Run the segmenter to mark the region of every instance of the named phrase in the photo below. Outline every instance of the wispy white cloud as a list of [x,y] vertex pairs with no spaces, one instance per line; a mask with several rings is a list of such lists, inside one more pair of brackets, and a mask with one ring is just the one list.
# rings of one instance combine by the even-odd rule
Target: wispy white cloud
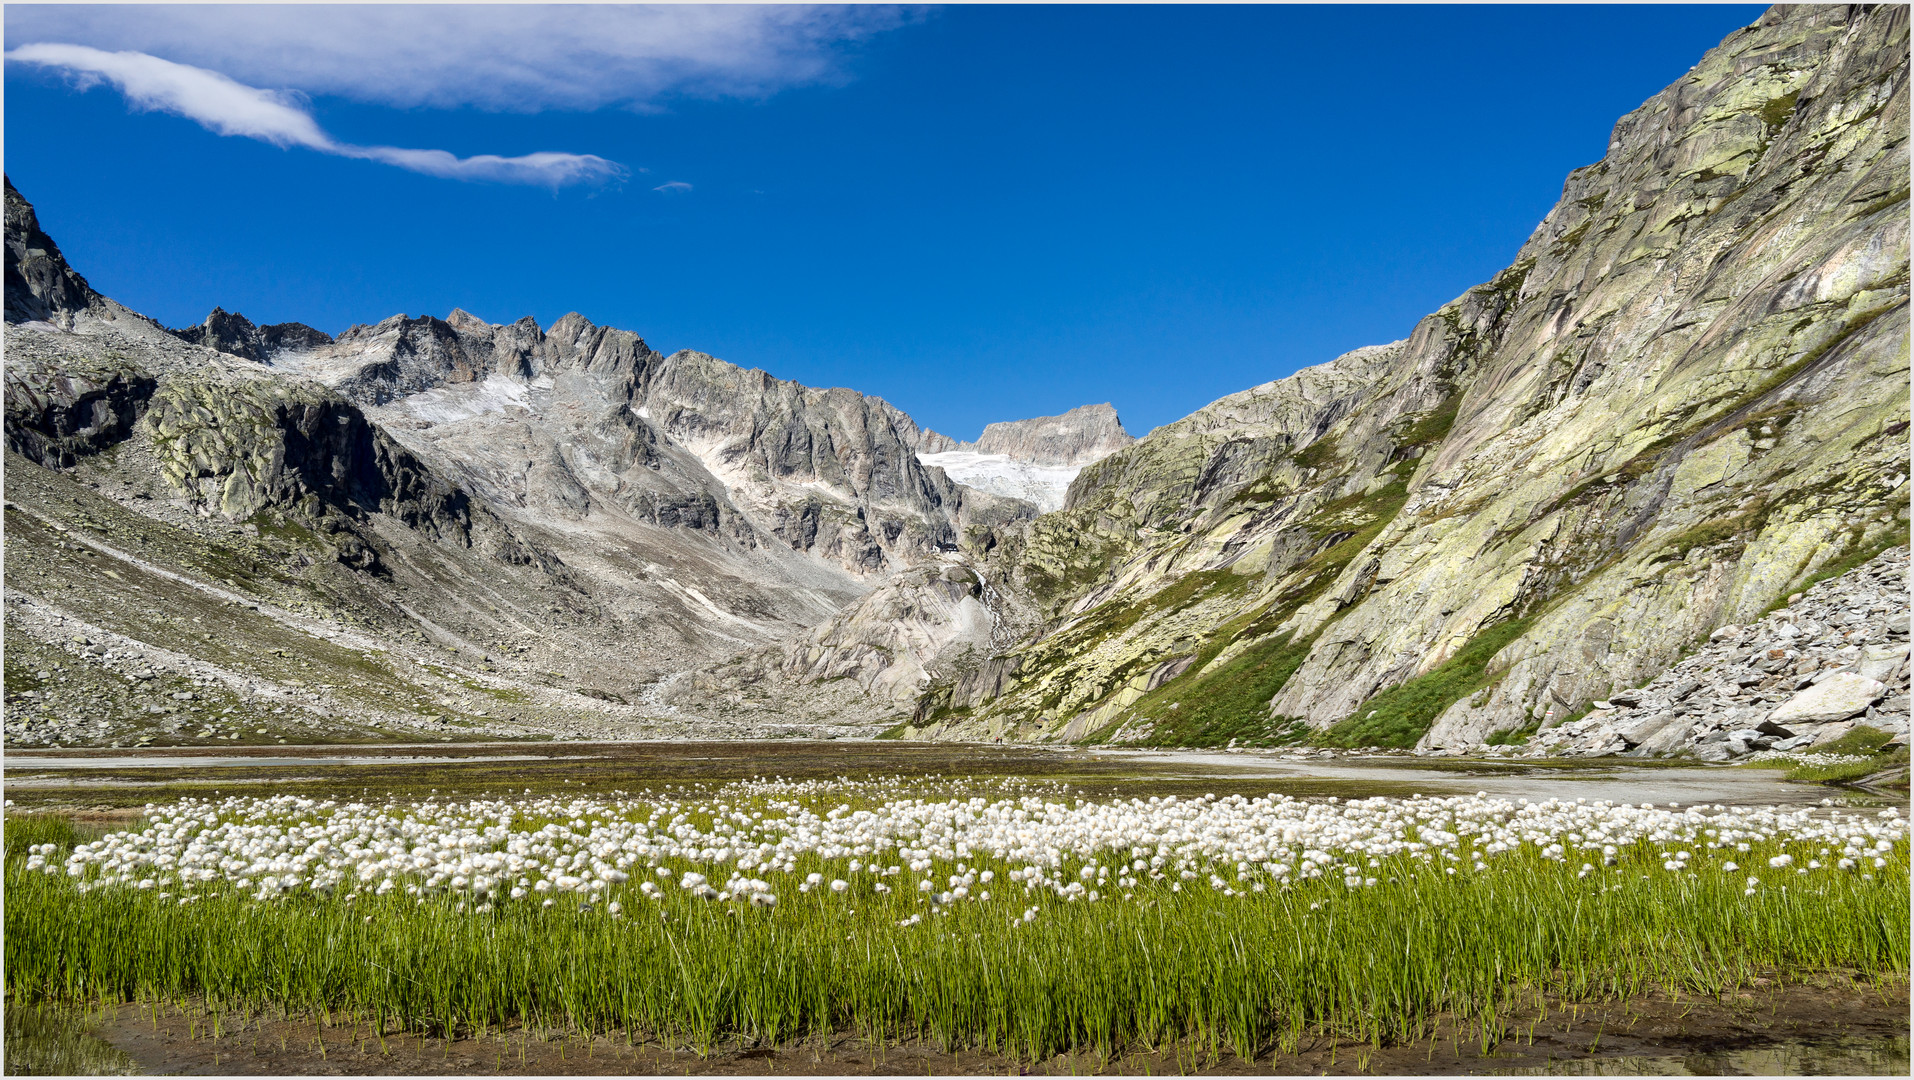
[[136,51],[219,71],[251,85],[285,86],[311,93],[400,106],[473,107],[504,111],[622,107],[653,109],[675,97],[761,97],[792,86],[842,81],[845,47],[916,19],[917,9],[873,6],[825,7],[786,5],[374,5],[16,5],[4,9],[8,43],[71,42],[111,51]]
[[50,43],[21,46],[5,53],[7,60],[66,71],[82,89],[109,82],[121,91],[135,108],[184,115],[221,134],[256,138],[284,147],[295,145],[330,151],[334,143],[291,95],[248,87],[216,72],[182,65],[137,52],[110,53],[80,45]]
[[669,181],[653,188],[653,191],[669,194],[683,193],[693,191],[693,184],[681,181]]
[[282,147],[300,147],[343,157],[374,161],[437,177],[552,186],[610,180],[624,175],[624,167],[596,155],[543,152],[514,157],[483,155],[461,158],[443,150],[354,145],[336,140],[323,130],[294,95],[249,86],[220,73],[132,51],[109,52],[87,46],[60,42],[23,45],[5,52],[6,60],[64,71],[83,87],[107,83],[117,88],[135,108],[170,113],[188,118],[219,134],[257,139]]

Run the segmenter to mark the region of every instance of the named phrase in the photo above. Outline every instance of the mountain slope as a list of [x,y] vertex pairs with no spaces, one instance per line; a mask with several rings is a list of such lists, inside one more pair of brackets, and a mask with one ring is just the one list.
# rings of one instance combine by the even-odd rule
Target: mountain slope
[[1617,125],[1605,160],[1571,174],[1561,199],[1505,272],[1423,320],[1409,337],[1222,400],[1083,470],[1064,508],[1009,537],[981,567],[982,579],[1033,598],[1048,619],[1042,632],[928,691],[916,708],[918,734],[1195,742],[1308,737],[1358,743],[1463,745],[1644,681],[1717,625],[1751,617],[1821,566],[1907,537],[1907,9],[1777,6]]
[[[242,736],[370,738],[403,731],[624,734],[698,726],[709,714],[692,701],[659,702],[660,682],[738,651],[784,640],[820,622],[901,567],[1031,514],[1029,505],[961,487],[915,459],[922,432],[892,405],[848,390],[814,390],[689,351],[662,357],[635,335],[569,316],[545,331],[528,321],[497,327],[457,311],[448,319],[397,317],[332,338],[296,323],[262,327],[217,308],[203,325],[174,333],[98,294],[68,266],[24,199],[7,187],[8,691],[67,704],[59,725],[8,734],[28,741],[192,741],[235,734],[222,726],[201,737],[180,716],[233,716]],[[113,665],[128,655],[168,664],[202,696],[216,683],[222,710],[173,704]],[[773,730],[777,717],[745,716],[737,733]],[[240,647],[199,634],[211,617]],[[323,712],[292,721],[277,701]],[[327,644],[344,634],[358,642],[347,656]]]

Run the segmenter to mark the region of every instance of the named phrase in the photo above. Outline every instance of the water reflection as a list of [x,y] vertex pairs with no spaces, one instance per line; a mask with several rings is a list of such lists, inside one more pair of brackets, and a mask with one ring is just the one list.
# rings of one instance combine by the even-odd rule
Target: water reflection
[[41,1005],[33,1006],[8,1002],[5,1009],[5,1072],[10,1075],[133,1075],[142,1072],[132,1058],[90,1033],[98,1014],[77,1006]]

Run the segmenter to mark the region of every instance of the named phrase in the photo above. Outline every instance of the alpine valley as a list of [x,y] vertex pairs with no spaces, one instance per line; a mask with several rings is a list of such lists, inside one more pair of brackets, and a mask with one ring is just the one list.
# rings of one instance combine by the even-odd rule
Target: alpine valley
[[130,745],[443,739],[851,736],[1196,746],[1297,744],[1724,758],[1827,741],[1864,724],[1904,739],[1908,721],[1909,351],[1908,8],[1776,6],[1616,125],[1604,159],[1577,171],[1507,269],[1419,321],[1411,334],[1239,392],[1136,440],[1107,404],[991,426],[972,444],[931,432],[879,397],[792,383],[691,350],[661,356],[637,334],[568,314],[550,326],[401,314],[333,336],[301,324],[260,325],[216,307],[200,326],[171,330],[97,293],[65,259],[23,195],[6,184],[5,520],[6,745]]

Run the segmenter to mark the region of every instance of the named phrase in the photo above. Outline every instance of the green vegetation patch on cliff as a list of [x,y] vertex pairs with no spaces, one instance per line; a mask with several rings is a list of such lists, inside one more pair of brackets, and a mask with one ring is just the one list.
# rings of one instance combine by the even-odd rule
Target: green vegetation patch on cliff
[[1487,670],[1495,654],[1524,633],[1533,620],[1516,618],[1482,630],[1449,660],[1427,673],[1371,697],[1353,716],[1335,725],[1317,738],[1324,745],[1349,746],[1412,747],[1444,711],[1459,700],[1492,685],[1495,679]]
[[1763,616],[1788,604],[1787,595],[1804,592],[1822,582],[1845,574],[1871,561],[1890,548],[1914,544],[1914,535],[1907,522],[1899,522],[1896,526],[1871,536],[1859,528],[1850,531],[1846,547],[1843,552],[1786,590],[1764,609]]
[[1397,436],[1401,450],[1437,443],[1445,437],[1451,429],[1457,417],[1462,397],[1461,392],[1452,392],[1432,410],[1421,415],[1412,414],[1410,423]]
[[1062,607],[1106,578],[1113,567],[1120,565],[1129,553],[1127,545],[1097,531],[1097,510],[1066,510],[1043,516],[1033,521],[1022,557],[1025,567],[1025,584],[1034,595],[1053,610]]
[[[1257,643],[1214,670],[1203,669],[1193,678],[1167,684],[1138,702],[1136,712],[1154,715],[1152,731],[1140,744],[1152,746],[1216,746],[1234,739],[1249,745],[1273,745],[1294,740],[1290,725],[1273,722],[1267,705],[1307,657],[1315,637],[1295,642],[1288,633]],[[1220,648],[1209,648],[1191,668],[1201,668]]]
[[1130,603],[1107,602],[1095,609],[1084,622],[1057,636],[1059,643],[1067,645],[1072,651],[1085,650],[1127,632],[1147,615],[1163,616],[1185,609],[1203,598],[1244,592],[1253,581],[1226,569],[1189,573],[1141,600]]
[[[1150,718],[1153,726],[1141,744],[1159,746],[1216,746],[1234,740],[1251,745],[1271,745],[1295,741],[1297,722],[1272,718],[1267,706],[1307,657],[1316,635],[1300,640],[1276,629],[1304,605],[1320,597],[1398,512],[1406,499],[1406,488],[1399,480],[1376,492],[1348,497],[1324,508],[1317,516],[1343,519],[1352,512],[1369,521],[1338,539],[1288,575],[1294,583],[1268,604],[1220,625],[1197,654],[1186,674],[1144,695],[1124,715]],[[1230,643],[1247,639],[1255,643],[1214,669],[1210,665]]]

